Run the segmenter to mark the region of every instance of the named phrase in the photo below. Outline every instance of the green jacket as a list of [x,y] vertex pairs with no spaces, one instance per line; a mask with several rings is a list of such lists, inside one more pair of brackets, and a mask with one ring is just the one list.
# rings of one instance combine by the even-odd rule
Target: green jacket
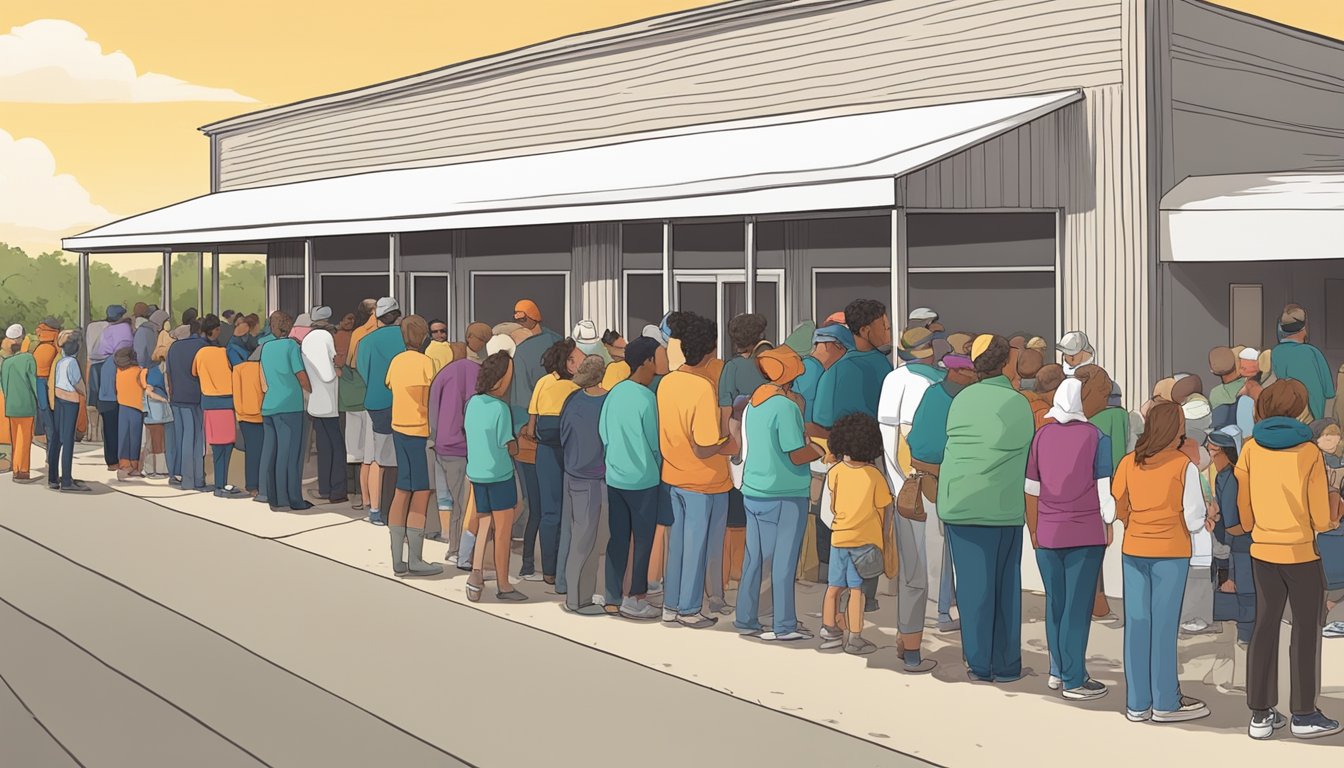
[[1025,481],[1028,455],[1036,427],[1028,400],[1014,389],[1006,377],[998,376],[967,387],[954,398],[948,413],[946,446],[939,476],[937,511],[943,522],[951,524],[1013,527],[1025,524]]
[[0,367],[0,387],[5,397],[5,417],[10,418],[36,417],[37,413],[36,377],[36,361],[31,353],[26,352],[14,355],[4,360]]

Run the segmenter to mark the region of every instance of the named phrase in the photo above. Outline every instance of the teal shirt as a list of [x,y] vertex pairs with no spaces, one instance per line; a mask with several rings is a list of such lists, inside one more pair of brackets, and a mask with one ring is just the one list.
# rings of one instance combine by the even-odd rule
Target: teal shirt
[[1129,415],[1124,409],[1117,407],[1108,407],[1088,420],[1109,438],[1111,470],[1112,477],[1126,453],[1128,443]]
[[36,417],[37,413],[36,384],[36,365],[34,356],[30,353],[18,353],[4,360],[0,365],[0,385],[5,397],[4,416],[14,418]]
[[261,348],[260,363],[267,387],[262,404],[262,416],[270,416],[287,413],[304,412],[303,390],[296,375],[305,371],[299,343],[291,339],[275,339]]
[[390,408],[392,404],[392,394],[386,383],[387,372],[393,358],[407,350],[399,326],[385,326],[368,334],[359,342],[357,354],[356,369],[364,380],[366,388],[364,404],[367,410],[381,410]]
[[659,485],[661,466],[656,398],[652,389],[629,379],[616,384],[607,396],[599,417],[598,432],[605,450],[606,483],[612,488],[634,491],[653,488]]
[[1027,400],[1014,389],[1006,377],[1000,376],[968,386],[953,399],[947,420],[947,442],[939,477],[937,512],[942,521],[951,524],[1013,527],[1025,524],[1025,503],[1024,488],[1028,456],[1034,433],[1034,418]]
[[863,352],[855,350],[847,353],[822,375],[819,382],[813,412],[813,422],[825,429],[831,429],[838,420],[853,413],[864,413],[876,419],[882,386],[885,378],[894,368],[887,356],[876,350]]
[[805,405],[803,416],[805,422],[814,423],[814,408],[819,382],[826,369],[819,360],[807,355],[803,360],[804,372],[793,382],[793,390],[803,398]]
[[809,498],[811,473],[809,465],[794,465],[788,455],[805,446],[804,426],[802,412],[794,402],[786,397],[777,395],[769,398],[759,406],[748,405],[745,415],[747,453],[743,468],[742,492],[745,497],[770,499],[779,498]]
[[924,393],[914,414],[910,431],[906,439],[913,459],[929,464],[942,465],[948,438],[947,433],[948,415],[956,394],[961,390],[948,382],[944,381],[933,385]]
[[[471,482],[483,484],[510,481],[514,475],[513,462],[507,447],[514,437],[510,409],[505,401],[487,394],[477,394],[467,401],[464,419],[464,430],[467,442],[467,458],[466,475]],[[361,347],[367,341],[367,337],[361,343]]]
[[1301,382],[1307,390],[1309,408],[1313,419],[1326,418],[1325,403],[1336,394],[1329,367],[1322,353],[1312,345],[1285,339],[1274,347],[1271,354],[1272,372],[1279,379],[1291,378]]

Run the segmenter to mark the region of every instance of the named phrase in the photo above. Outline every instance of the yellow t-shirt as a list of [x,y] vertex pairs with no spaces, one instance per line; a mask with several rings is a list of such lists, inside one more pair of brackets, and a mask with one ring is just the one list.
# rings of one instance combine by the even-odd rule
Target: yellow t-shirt
[[657,398],[659,421],[659,441],[663,459],[662,478],[665,483],[689,491],[707,494],[726,493],[732,488],[728,457],[717,454],[706,459],[697,458],[693,445],[708,446],[721,441],[720,416],[715,387],[704,376],[684,371],[675,371],[664,377],[658,387]]
[[617,384],[630,378],[631,374],[629,364],[622,360],[613,362],[607,366],[601,386],[604,390],[611,391]]
[[436,374],[454,360],[454,357],[451,345],[447,342],[435,341],[431,341],[427,346],[425,354],[430,358],[433,363],[435,375]]
[[395,432],[414,437],[429,437],[428,410],[429,390],[435,374],[432,360],[425,354],[408,350],[397,355],[390,363],[385,381],[392,394],[392,427]]
[[542,377],[535,386],[529,405],[528,414],[539,416],[559,416],[563,406],[569,396],[578,389],[572,380],[562,379],[556,374],[552,373]]
[[234,367],[232,373],[232,380],[234,400],[234,409],[239,422],[260,424],[264,421],[261,412],[264,395],[261,385],[261,367],[258,361],[246,361]]
[[870,544],[881,548],[883,544],[883,513],[894,501],[885,479],[879,471],[871,465],[852,467],[841,461],[831,469],[826,479],[831,492],[834,517],[831,540],[834,547],[858,547]]
[[193,361],[191,374],[199,379],[202,394],[208,396],[228,396],[233,394],[232,375],[225,347],[207,346],[198,351]]

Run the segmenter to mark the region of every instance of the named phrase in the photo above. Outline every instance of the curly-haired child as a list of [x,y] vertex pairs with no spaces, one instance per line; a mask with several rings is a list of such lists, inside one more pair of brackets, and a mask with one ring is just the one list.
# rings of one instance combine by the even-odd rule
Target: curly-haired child
[[[827,474],[834,516],[832,531],[827,592],[823,603],[822,649],[838,648],[843,644],[845,652],[860,655],[874,652],[877,646],[862,637],[864,601],[859,563],[874,558],[880,565],[884,520],[891,512],[894,501],[885,479],[874,464],[883,454],[883,444],[877,421],[865,414],[854,414],[837,420],[829,436],[830,451],[839,460]],[[846,589],[849,597],[846,619],[848,638],[838,624],[841,597]]]

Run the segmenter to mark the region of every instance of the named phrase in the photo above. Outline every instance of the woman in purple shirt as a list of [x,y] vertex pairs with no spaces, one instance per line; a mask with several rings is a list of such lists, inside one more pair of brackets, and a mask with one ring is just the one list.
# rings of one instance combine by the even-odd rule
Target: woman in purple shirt
[[1110,495],[1111,461],[1109,438],[1086,418],[1082,404],[1082,382],[1067,378],[1056,391],[1048,418],[1053,419],[1037,432],[1030,449],[1025,490],[1027,495],[1026,519],[1046,593],[1047,640],[1050,658],[1049,688],[1062,690],[1065,699],[1080,701],[1099,699],[1107,693],[1107,686],[1090,678],[1084,668],[1091,621],[1091,610],[1107,542],[1107,527],[1115,518],[1114,501]]

